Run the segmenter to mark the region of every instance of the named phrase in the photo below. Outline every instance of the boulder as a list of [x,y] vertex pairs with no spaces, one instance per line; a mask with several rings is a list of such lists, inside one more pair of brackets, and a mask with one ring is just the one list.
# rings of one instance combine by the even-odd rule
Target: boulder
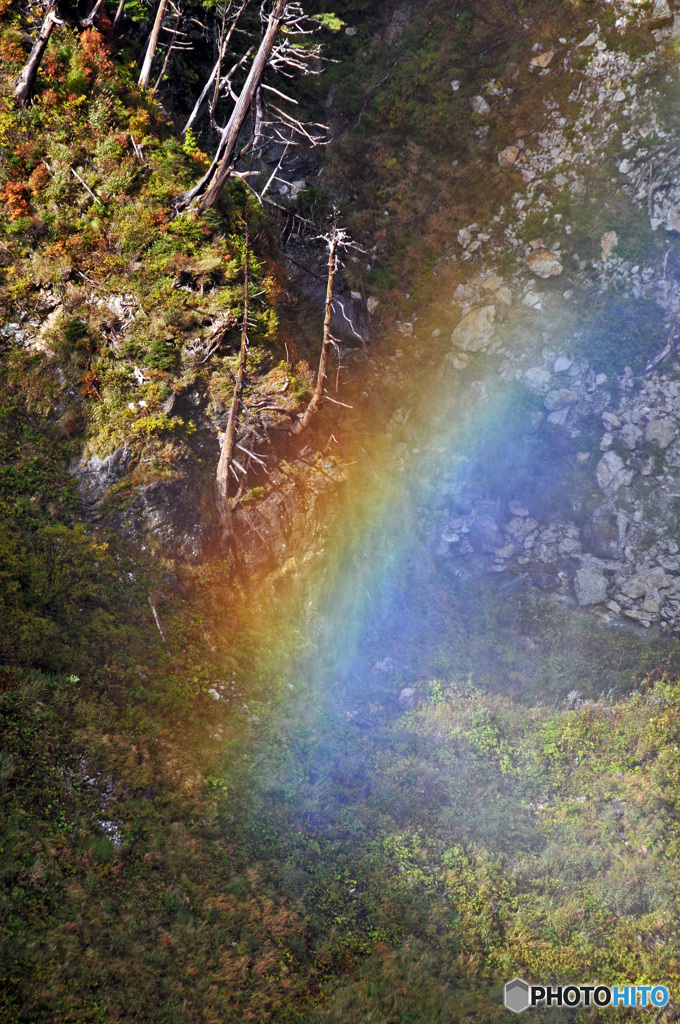
[[504,168],[511,167],[516,161],[519,155],[520,151],[519,147],[513,145],[506,147],[498,153],[498,161],[500,166]]
[[607,579],[599,570],[587,567],[577,571],[574,582],[576,596],[580,606],[584,607],[602,603],[607,600]]
[[486,116],[491,113],[491,108],[488,102],[481,95],[477,95],[470,98],[469,104],[473,112],[481,116]]
[[614,412],[605,411],[602,415],[602,421],[605,428],[608,431],[621,429],[622,424],[618,416]]
[[546,279],[560,275],[563,269],[560,257],[555,253],[543,248],[538,248],[532,252],[527,256],[525,261],[531,272],[535,274],[542,279]]
[[624,582],[620,588],[623,594],[632,599],[640,598],[662,590],[674,590],[675,586],[673,577],[669,576],[660,568],[655,568],[636,575]]
[[525,371],[525,377],[530,387],[537,390],[544,390],[548,385],[552,376],[550,372],[544,369],[537,367],[533,367]]
[[680,233],[680,208],[671,205],[668,212],[666,222],[666,230],[670,232],[675,232]]
[[555,50],[548,50],[538,55],[531,60],[529,66],[530,68],[539,69],[544,69],[550,64],[555,54]]
[[662,417],[649,419],[645,429],[645,441],[649,443],[653,443],[657,445],[662,449],[666,449],[674,439],[676,427],[674,421],[668,418]]
[[601,242],[602,261],[607,261],[612,258],[613,255],[618,244],[618,236],[616,232],[612,230],[602,235]]
[[472,310],[464,316],[452,333],[451,340],[454,346],[468,352],[479,352],[487,348],[492,338],[494,331],[495,305],[491,305]]
[[613,451],[607,451],[598,462],[596,469],[596,478],[598,486],[607,493],[614,493],[622,486],[628,485],[635,475],[634,470],[626,468],[621,458]]
[[473,548],[477,551],[490,553],[496,551],[503,543],[502,535],[494,516],[488,513],[478,513],[471,522],[469,535]]
[[423,698],[422,693],[413,687],[407,687],[402,689],[397,699],[397,702],[400,707],[405,710],[414,710]]
[[639,427],[632,423],[626,423],[621,430],[618,436],[619,440],[624,447],[632,451],[642,443],[643,439],[643,434]]
[[610,519],[601,519],[587,522],[582,531],[583,541],[586,549],[598,557],[605,559],[617,559],[621,553],[621,543],[618,529],[616,523]]
[[556,359],[553,370],[555,374],[565,372],[569,370],[573,363],[573,360],[569,359],[569,357],[561,356]]
[[567,389],[550,390],[544,401],[545,408],[550,412],[561,410],[575,403],[578,397],[574,391]]

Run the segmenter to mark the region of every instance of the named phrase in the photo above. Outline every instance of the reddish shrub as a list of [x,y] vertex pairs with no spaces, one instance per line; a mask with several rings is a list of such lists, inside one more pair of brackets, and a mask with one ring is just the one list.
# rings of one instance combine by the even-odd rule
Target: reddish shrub
[[45,165],[41,163],[37,165],[31,174],[29,179],[28,186],[30,190],[34,195],[38,195],[49,181],[49,175]]
[[30,211],[29,203],[26,199],[27,186],[24,182],[9,181],[0,192],[0,196],[3,200],[6,206],[10,219],[14,220],[20,217],[28,215]]

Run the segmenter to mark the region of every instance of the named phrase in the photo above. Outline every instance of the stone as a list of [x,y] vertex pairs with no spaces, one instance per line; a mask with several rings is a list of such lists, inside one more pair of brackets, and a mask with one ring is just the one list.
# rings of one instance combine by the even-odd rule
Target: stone
[[674,438],[676,429],[675,424],[671,419],[659,417],[651,419],[647,423],[644,436],[647,443],[654,443],[664,450],[668,447]]
[[613,255],[618,244],[618,235],[614,230],[607,232],[601,237],[601,249],[603,261],[607,261],[612,258]]
[[616,601],[612,600],[612,601],[607,602],[607,608],[615,614],[620,614],[622,609],[620,605]]
[[529,66],[531,68],[543,69],[549,66],[555,54],[555,50],[549,50],[539,54],[530,61]]
[[523,304],[540,312],[542,308],[542,300],[540,294],[530,290],[526,292],[523,298]]
[[568,419],[570,409],[568,406],[552,412],[548,415],[547,420],[550,423],[557,426],[565,426]]
[[568,179],[565,175],[558,171],[554,178],[554,184],[558,187],[562,187],[568,184]]
[[491,292],[496,292],[502,284],[502,278],[494,274],[483,281],[481,286],[484,291]]
[[568,371],[572,365],[573,361],[567,357],[563,356],[559,356],[556,360],[554,364],[554,373],[560,373]]
[[618,165],[618,169],[621,174],[628,175],[633,168],[632,162],[627,159],[623,159]]
[[533,367],[525,371],[524,375],[530,387],[537,390],[544,390],[548,385],[552,376],[550,372],[544,369],[537,367]]
[[497,558],[504,559],[504,560],[512,558],[515,552],[515,548],[514,544],[507,544],[502,547],[496,550],[495,554]]
[[628,485],[634,477],[634,470],[626,468],[621,458],[614,451],[607,451],[598,462],[596,469],[596,480],[599,487],[606,493],[615,493],[622,486]]
[[625,92],[620,88],[615,91],[612,97],[613,102],[619,103],[625,101],[626,97]]
[[453,91],[456,92],[459,90],[460,86],[460,80],[451,80],[450,84]]
[[614,412],[605,411],[602,415],[602,421],[606,430],[620,430],[622,425],[618,416]]
[[498,153],[498,160],[500,167],[507,168],[515,164],[521,150],[516,146],[511,145],[506,147]]
[[585,548],[599,558],[608,559],[616,559],[620,556],[621,548],[618,529],[615,523],[610,519],[596,519],[587,521],[583,528],[582,535]]
[[555,253],[543,248],[538,248],[532,252],[527,256],[525,261],[531,272],[535,274],[542,279],[546,279],[560,275],[563,269],[560,257]]
[[455,544],[460,542],[460,534],[452,528],[446,528],[441,535],[441,539],[447,544]]
[[370,296],[367,300],[367,308],[369,315],[373,314],[380,303],[380,300],[373,296]]
[[574,391],[567,389],[554,390],[549,391],[545,398],[544,403],[545,408],[550,412],[557,411],[574,404],[577,400],[577,395]]
[[560,543],[558,547],[559,554],[565,556],[570,556],[575,554],[579,554],[582,550],[582,545],[580,541],[572,538],[565,538]]
[[491,108],[488,102],[480,95],[476,95],[470,99],[469,104],[473,111],[475,113],[481,116],[486,116],[491,113]]
[[529,515],[529,510],[524,504],[516,500],[511,500],[508,504],[508,510],[513,517],[525,517]]
[[405,710],[414,710],[423,698],[422,693],[413,687],[407,687],[402,689],[397,699],[397,704]]
[[592,31],[578,46],[579,48],[584,47],[589,47],[593,46],[598,42],[599,36],[599,31]]
[[472,240],[472,235],[467,229],[463,228],[458,231],[457,239],[459,243],[463,248],[467,248],[470,244]]
[[512,303],[512,292],[508,287],[504,286],[494,292],[494,301],[503,305],[510,306]]
[[582,608],[602,603],[607,600],[607,579],[601,572],[593,568],[586,567],[577,571],[574,582],[575,591],[578,603]]
[[638,574],[625,581],[621,587],[622,594],[632,599],[649,596],[653,591],[670,590],[675,590],[675,584],[673,578],[669,576],[660,568],[654,568],[643,573]]
[[464,316],[452,333],[451,340],[454,346],[468,352],[479,352],[487,348],[493,336],[494,330],[495,308],[494,304],[472,310]]
[[680,233],[680,208],[676,206],[671,206],[668,211],[666,222],[666,231]]
[[643,440],[643,435],[641,430],[635,424],[627,423],[622,428],[619,435],[619,439],[622,445],[629,450],[633,450],[641,444]]
[[478,551],[487,552],[493,552],[502,546],[503,539],[497,523],[494,517],[487,513],[482,513],[475,516],[470,525],[470,539],[474,549]]

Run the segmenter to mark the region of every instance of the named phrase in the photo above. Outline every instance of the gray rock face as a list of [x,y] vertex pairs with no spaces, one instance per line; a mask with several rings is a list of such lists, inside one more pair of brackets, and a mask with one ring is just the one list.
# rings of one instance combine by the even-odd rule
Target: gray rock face
[[96,523],[105,518],[108,524],[123,536],[136,543],[152,541],[161,545],[168,552],[192,562],[200,560],[207,546],[215,542],[216,530],[214,507],[205,504],[205,495],[191,467],[179,464],[177,477],[173,479],[162,479],[131,489],[122,506],[110,505],[105,501],[111,487],[123,481],[132,467],[132,453],[124,446],[102,459],[95,455],[89,459],[72,464],[71,473],[77,480],[85,518]]
[[468,352],[479,352],[487,348],[492,338],[494,332],[495,308],[494,304],[470,311],[464,316],[452,333],[451,338],[452,343],[458,348]]
[[645,430],[645,440],[649,443],[657,444],[661,449],[666,449],[674,439],[676,427],[674,421],[668,418],[661,417],[648,420]]
[[131,457],[130,451],[124,446],[102,459],[95,455],[86,461],[74,462],[71,466],[71,474],[78,480],[78,487],[85,514],[92,518],[99,518],[99,504],[109,488],[124,479],[127,473]]
[[614,451],[607,451],[596,466],[596,479],[599,487],[606,493],[614,493],[622,486],[628,485],[634,477],[634,470],[626,468],[621,458]]
[[585,607],[603,603],[607,598],[607,579],[601,572],[592,568],[582,568],[576,574],[574,583],[577,600],[580,606]]

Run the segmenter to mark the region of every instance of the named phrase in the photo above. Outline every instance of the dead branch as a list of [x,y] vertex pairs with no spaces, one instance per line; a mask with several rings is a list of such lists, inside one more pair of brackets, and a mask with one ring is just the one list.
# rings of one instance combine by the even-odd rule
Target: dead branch
[[223,544],[238,556],[236,540],[233,525],[232,509],[229,500],[229,475],[232,468],[232,463],[242,469],[234,457],[235,440],[245,376],[248,345],[247,333],[249,306],[249,269],[248,264],[250,255],[248,229],[246,223],[244,266],[244,310],[242,323],[240,357],[234,392],[227,427],[224,436],[216,477],[216,502],[223,533]]
[[38,36],[25,65],[15,82],[15,88],[14,95],[21,107],[25,107],[31,94],[36,74],[48,43],[54,26],[64,24],[55,14],[56,4],[54,0],[49,6]]

